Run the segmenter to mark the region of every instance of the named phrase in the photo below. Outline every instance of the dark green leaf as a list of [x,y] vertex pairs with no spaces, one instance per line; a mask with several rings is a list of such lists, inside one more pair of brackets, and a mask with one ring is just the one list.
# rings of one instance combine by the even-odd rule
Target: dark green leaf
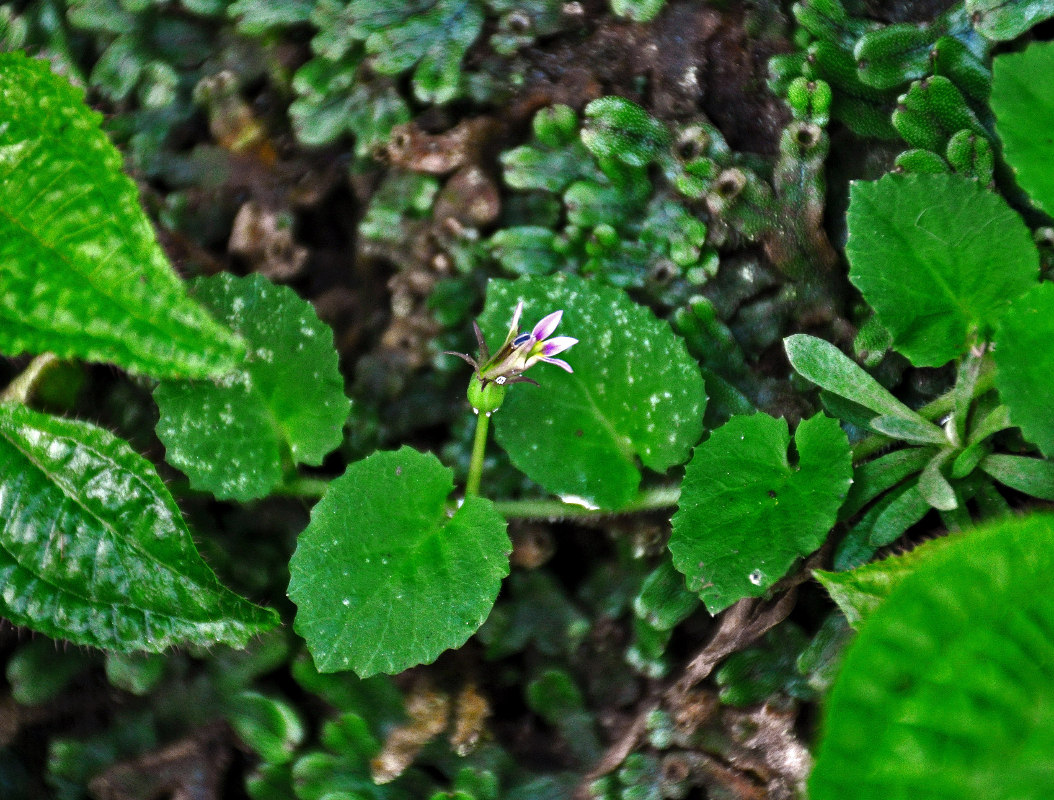
[[633,500],[641,477],[637,460],[660,473],[686,460],[692,447],[701,435],[706,396],[698,367],[667,323],[659,320],[647,309],[633,303],[623,291],[595,282],[564,274],[551,277],[489,282],[485,309],[480,321],[494,350],[501,343],[518,300],[524,300],[523,327],[526,331],[545,315],[559,309],[565,312],[557,333],[581,340],[565,356],[575,372],[568,375],[555,366],[540,364],[529,373],[541,386],[514,385],[500,411],[495,414],[496,437],[519,469],[553,493],[572,497],[606,508],[617,508]]
[[1054,565],[1054,519],[1037,515],[1022,519],[1012,519],[962,535],[919,565],[867,619],[855,641],[850,645],[825,707],[824,734],[809,785],[812,800],[915,800],[921,798],[955,798],[959,800],[1046,800],[1054,783],[1050,754],[1054,751],[1054,595],[1048,590]]
[[964,353],[971,343],[984,337],[1009,304],[1035,284],[1038,274],[1038,253],[1026,226],[1001,198],[965,178],[953,175],[889,175],[875,182],[854,182],[848,215],[849,237],[846,248],[851,265],[850,277],[894,337],[895,346],[917,366],[939,366]]
[[282,456],[287,451],[295,462],[316,465],[342,440],[342,428],[349,409],[330,329],[319,320],[310,304],[298,297],[290,287],[274,286],[258,273],[241,279],[225,273],[194,282],[195,296],[220,319],[243,336],[251,349],[242,374],[225,382],[163,382],[153,394],[161,412],[156,433],[167,448],[166,459],[189,476],[193,487],[213,492],[218,498],[244,500],[266,496],[282,477]]
[[[1031,195],[1034,202],[1050,215],[1054,215],[1054,171],[1050,167],[1054,152],[1050,132],[1054,125],[1054,87],[1050,80],[1037,80],[1037,76],[1046,76],[1054,73],[1054,42],[1036,42],[1022,52],[1002,54],[994,61],[991,103],[997,119],[997,129],[1004,144],[1004,156],[1014,169],[1020,184]],[[1049,14],[1054,14],[1054,2],[1044,2]]]
[[1021,429],[1025,438],[1037,445],[1047,457],[1054,457],[1054,415],[1050,412],[1054,404],[1054,348],[1050,347],[1054,336],[1054,284],[1043,283],[1015,301],[1002,320],[995,337],[996,384],[1001,399],[1008,408],[1010,421]]
[[395,452],[379,452],[350,466],[343,476],[333,481],[313,512],[290,563],[289,596],[298,607],[294,628],[305,638],[319,672],[352,669],[362,678],[381,672],[394,673],[435,659],[444,650],[461,646],[483,622],[494,603],[502,578],[508,574],[510,545],[503,520],[487,500],[470,495],[451,517],[446,510],[454,475],[434,457],[405,447]]
[[0,404],[0,584],[3,588],[0,613],[15,623],[71,642],[122,651],[147,650],[155,653],[185,641],[204,645],[220,642],[242,647],[250,638],[277,623],[275,612],[254,606],[226,589],[202,560],[172,498],[150,464],[107,431],[86,423],[58,419],[17,406]]
[[1054,463],[1040,459],[1008,455],[992,454],[984,458],[980,463],[980,468],[994,479],[1007,486],[1035,497],[1047,500],[1054,500]]
[[877,516],[870,531],[868,539],[870,545],[877,548],[889,545],[905,533],[908,528],[921,520],[930,509],[930,505],[916,482],[895,495]]
[[61,357],[110,362],[131,371],[162,377],[204,377],[234,370],[243,352],[240,343],[186,296],[184,285],[172,270],[140,205],[136,186],[122,171],[122,157],[99,128],[101,116],[85,107],[82,92],[49,71],[47,63],[11,53],[0,55],[0,245],[0,350],[8,355],[49,351]]
[[679,507],[672,521],[673,528],[669,544],[675,566],[688,577],[688,588],[698,592],[713,615],[744,597],[759,597],[784,575],[796,559],[817,550],[830,530],[851,483],[852,466],[848,441],[836,421],[820,414],[799,424],[794,440],[799,460],[792,466],[787,454],[790,438],[786,421],[761,414],[747,417],[734,417],[698,446],[686,470]]
[[856,467],[854,472],[853,485],[839,514],[840,519],[848,520],[871,501],[909,476],[922,470],[935,454],[934,448],[909,447],[885,454]]

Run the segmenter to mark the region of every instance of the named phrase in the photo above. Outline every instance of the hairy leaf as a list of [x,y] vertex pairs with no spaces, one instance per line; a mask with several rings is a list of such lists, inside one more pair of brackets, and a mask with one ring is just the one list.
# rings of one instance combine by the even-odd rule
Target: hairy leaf
[[274,626],[278,620],[274,612],[253,605],[226,589],[201,559],[175,503],[150,464],[109,432],[86,423],[59,419],[13,405],[0,405],[0,600],[0,614],[15,623],[71,642],[114,650],[158,652],[179,643],[244,645],[252,636]]
[[511,547],[503,520],[488,500],[470,495],[451,517],[446,506],[453,487],[453,475],[433,456],[404,447],[395,452],[379,452],[350,466],[343,476],[333,481],[317,506],[291,560],[289,595],[298,608],[294,628],[305,638],[319,672],[352,669],[362,678],[381,672],[394,673],[435,659],[444,650],[461,646],[483,622],[494,603],[502,578],[508,574]]
[[[1037,76],[1054,75],[1054,42],[1033,43],[1023,52],[1000,55],[994,62],[991,103],[997,119],[997,129],[1004,144],[1004,155],[1017,174],[1018,183],[1031,195],[1034,202],[1049,214],[1054,215],[1054,171],[1050,167],[1054,152],[1050,131],[1054,125],[1054,87],[1049,80],[1037,80]],[[1054,13],[1054,3],[1049,3],[1050,13]]]
[[786,573],[795,560],[812,552],[823,543],[848,492],[852,475],[851,454],[846,436],[834,419],[819,415],[800,423],[794,439],[799,459],[793,465],[788,456],[790,437],[786,421],[761,414],[733,418],[697,447],[685,473],[679,507],[673,518],[669,546],[676,568],[687,576],[689,589],[697,591],[713,615],[742,598],[761,596]]
[[233,370],[243,351],[240,343],[186,296],[184,285],[171,269],[140,206],[136,186],[122,171],[122,158],[99,128],[101,116],[84,106],[82,92],[49,71],[47,64],[15,53],[0,54],[0,323],[0,352],[10,355],[49,351],[63,357],[110,362],[131,371],[161,377],[203,377]]
[[522,327],[526,330],[551,311],[565,311],[558,332],[580,340],[565,356],[575,372],[568,374],[553,365],[539,364],[529,373],[541,386],[519,385],[513,387],[500,411],[495,414],[496,437],[519,469],[551,492],[580,499],[604,508],[618,508],[633,499],[641,478],[638,462],[660,473],[684,461],[701,434],[706,397],[699,368],[668,324],[655,318],[649,310],[634,304],[624,292],[599,283],[564,274],[550,277],[490,282],[480,326],[487,332],[492,351],[501,343],[517,301],[524,300]]
[[1009,520],[964,534],[921,563],[865,621],[859,634],[849,648],[826,706],[825,732],[808,788],[813,800],[917,800],[921,798],[955,798],[959,800],[1038,800],[1048,797],[1054,778],[1050,755],[1054,750],[1054,597],[1048,589],[1054,564],[1054,519],[1044,514]]
[[913,571],[933,553],[938,553],[957,539],[954,534],[927,542],[904,554],[894,556],[847,571],[835,572],[814,569],[813,575],[822,584],[845,615],[850,624],[856,629],[882,603],[903,579]]
[[845,248],[851,264],[850,278],[892,334],[895,347],[917,366],[939,366],[964,353],[970,344],[985,337],[1009,303],[1029,289],[1038,278],[1038,254],[1026,225],[1002,198],[967,179],[953,175],[888,175],[875,182],[854,182],[848,216],[849,237]]
[[220,383],[205,381],[163,382],[153,394],[161,412],[156,432],[167,449],[166,459],[187,474],[193,487],[213,492],[217,497],[245,500],[266,496],[282,477],[282,455],[287,451],[295,462],[316,465],[342,440],[342,427],[349,410],[330,329],[320,321],[309,303],[299,298],[291,288],[274,286],[259,274],[241,278],[226,273],[194,282],[195,295],[223,321],[243,336],[251,349],[242,374]]

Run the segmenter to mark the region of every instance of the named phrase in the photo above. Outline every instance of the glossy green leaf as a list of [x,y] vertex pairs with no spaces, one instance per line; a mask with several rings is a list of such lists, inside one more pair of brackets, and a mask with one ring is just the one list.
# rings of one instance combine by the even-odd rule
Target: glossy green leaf
[[1036,515],[1009,520],[964,534],[917,566],[869,617],[848,650],[825,707],[824,734],[808,787],[812,800],[916,800],[923,798],[966,800],[1045,800],[1054,784],[1054,597],[1049,590],[1054,561],[1054,518]]
[[788,455],[790,436],[786,421],[761,414],[733,418],[698,446],[686,469],[678,511],[673,518],[669,546],[676,568],[687,576],[689,589],[698,592],[712,615],[745,597],[760,597],[789,570],[796,559],[814,551],[823,543],[848,492],[852,474],[851,455],[848,440],[836,421],[821,414],[800,423],[795,435],[796,463],[792,463]]
[[[997,119],[997,129],[1004,145],[1004,155],[1015,171],[1021,187],[1029,193],[1036,204],[1049,214],[1054,215],[1054,171],[1050,167],[1054,152],[1054,146],[1049,133],[1054,124],[1054,86],[1050,80],[1038,80],[1037,76],[1054,75],[1054,42],[1036,42],[1022,52],[1002,54],[994,61],[991,103]],[[1048,2],[1049,9],[1054,15],[1054,2]]]
[[19,53],[0,54],[0,237],[0,350],[7,355],[50,351],[61,357],[110,362],[130,371],[161,377],[204,377],[234,370],[243,351],[241,344],[187,297],[184,285],[171,268],[142,209],[135,184],[122,171],[122,157],[99,128],[101,116],[84,105],[82,91],[50,72],[47,62],[32,60]]
[[1054,386],[1051,381],[1054,370],[1054,349],[1050,346],[1054,332],[1054,284],[1043,283],[1014,302],[1002,320],[995,337],[996,384],[1000,397],[1008,408],[1010,421],[1020,428],[1027,439],[1037,445],[1046,456],[1054,457]]
[[16,624],[76,643],[123,651],[143,650],[157,652],[182,642],[243,646],[251,637],[278,623],[275,612],[254,606],[226,589],[201,559],[177,507],[152,465],[107,431],[87,423],[58,419],[14,405],[0,405],[0,602],[0,614]]
[[502,343],[518,300],[525,301],[521,327],[526,330],[551,311],[564,310],[558,333],[580,339],[578,344],[561,356],[574,368],[572,375],[543,362],[527,374],[542,385],[514,385],[494,420],[497,440],[520,470],[553,493],[606,508],[618,508],[634,498],[641,478],[639,463],[660,473],[684,461],[701,434],[706,397],[698,366],[666,322],[660,321],[646,308],[634,304],[622,290],[562,273],[551,277],[489,282],[485,309],[479,321],[493,350]]
[[1010,302],[1028,290],[1038,278],[1038,254],[1027,227],[1003,199],[967,179],[953,175],[887,175],[876,182],[854,182],[848,214],[849,237],[845,248],[851,265],[850,278],[892,334],[896,348],[916,366],[939,366],[964,353],[970,344],[986,336]]
[[902,581],[932,554],[940,552],[957,539],[954,534],[925,542],[909,552],[864,565],[851,570],[838,572],[814,570],[813,575],[824,587],[845,615],[850,624],[856,629],[876,609]]
[[510,545],[503,520],[488,500],[470,495],[451,517],[446,510],[454,475],[433,456],[404,447],[397,452],[380,452],[352,465],[332,483],[313,512],[290,563],[289,596],[298,607],[294,628],[305,638],[319,672],[353,669],[361,678],[381,672],[394,673],[435,659],[444,650],[461,646],[483,622],[494,603],[502,578],[508,574]]
[[966,0],[965,5],[967,13],[975,29],[987,38],[998,41],[1008,41],[1017,37],[1035,25],[1054,16],[1054,2],[1050,0]]
[[194,488],[212,491],[218,498],[244,500],[266,496],[282,478],[282,457],[287,452],[295,462],[316,465],[342,440],[342,429],[349,410],[330,329],[320,321],[310,304],[298,297],[290,287],[276,286],[257,274],[241,278],[226,273],[194,282],[195,296],[221,320],[241,334],[251,349],[242,374],[223,382],[199,381],[162,382],[153,394],[161,413],[156,433],[166,447],[166,460],[186,473]]

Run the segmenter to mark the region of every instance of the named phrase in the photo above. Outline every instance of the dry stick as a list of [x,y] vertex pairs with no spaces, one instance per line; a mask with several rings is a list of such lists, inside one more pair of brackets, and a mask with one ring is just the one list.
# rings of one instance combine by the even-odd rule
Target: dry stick
[[[771,605],[753,597],[740,600],[725,612],[713,637],[687,666],[681,678],[663,694],[663,701],[668,707],[680,706],[692,688],[707,677],[722,660],[745,647],[786,619],[795,605],[798,585],[810,579],[812,570],[823,560],[826,546],[806,562],[803,568],[780,583],[789,589]],[[598,763],[582,780],[575,792],[575,798],[589,798],[589,783],[615,770],[636,747],[645,731],[647,716],[661,706],[661,702],[653,701],[644,706],[622,736],[612,744]]]

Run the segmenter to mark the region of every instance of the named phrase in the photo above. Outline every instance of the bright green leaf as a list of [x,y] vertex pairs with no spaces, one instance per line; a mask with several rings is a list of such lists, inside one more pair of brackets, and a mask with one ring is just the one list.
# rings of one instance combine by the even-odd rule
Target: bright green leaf
[[1003,318],[995,336],[996,385],[1001,399],[1008,407],[1010,421],[1020,428],[1027,439],[1037,445],[1046,456],[1054,457],[1054,386],[1051,381],[1054,370],[1054,348],[1050,347],[1054,336],[1054,284],[1044,282],[1014,302]]
[[235,698],[226,717],[242,742],[261,757],[265,763],[276,764],[288,762],[304,739],[305,731],[304,724],[295,708],[284,700],[264,695],[254,691],[242,691]]
[[275,612],[254,606],[226,589],[201,559],[177,507],[152,465],[107,431],[86,423],[59,419],[11,405],[0,405],[0,614],[13,622],[57,638],[113,650],[158,652],[179,643],[244,645],[250,638],[277,623]]
[[624,291],[563,273],[550,277],[490,282],[481,323],[493,351],[502,342],[518,300],[525,301],[521,325],[526,331],[545,315],[556,310],[565,311],[557,334],[576,337],[580,342],[562,356],[575,370],[571,375],[545,363],[531,369],[530,375],[542,385],[515,385],[495,419],[496,438],[519,469],[553,493],[574,498],[605,508],[618,508],[634,498],[641,476],[638,462],[660,473],[684,461],[702,433],[702,417],[706,400],[700,370],[670,326],[630,300]]
[[1004,485],[1038,498],[1054,501],[1054,462],[1041,459],[999,454],[990,454],[980,461],[980,469]]
[[1021,519],[1011,519],[961,535],[910,573],[866,621],[846,653],[840,673],[825,705],[824,735],[808,787],[812,800],[917,800],[921,798],[968,800],[1046,800],[1054,783],[1054,600],[1049,588],[1054,562],[1054,518],[1037,515]]
[[461,646],[483,622],[494,603],[502,578],[508,574],[510,546],[503,521],[489,501],[470,495],[451,517],[446,508],[454,477],[434,456],[404,447],[397,452],[380,452],[352,465],[332,483],[313,512],[290,563],[289,595],[298,608],[294,628],[305,638],[319,672],[353,669],[361,678],[381,672],[394,673],[435,659],[442,651]]
[[850,278],[892,334],[895,346],[916,366],[939,366],[964,353],[971,343],[986,336],[1009,303],[1029,289],[1038,278],[1038,254],[1027,227],[1002,198],[967,179],[953,175],[887,175],[876,182],[854,182],[848,214],[849,237],[845,248],[851,264]]
[[[1037,76],[1054,75],[1054,42],[1033,43],[1023,52],[1002,54],[994,61],[991,103],[997,119],[997,129],[1004,144],[1004,155],[1017,174],[1018,183],[1031,195],[1034,202],[1049,214],[1054,215],[1054,172],[1051,168],[1054,148],[1050,133],[1054,125],[1054,86],[1050,80],[1037,80]],[[1050,13],[1054,14],[1054,2],[1048,2]]]
[[733,418],[698,446],[686,470],[679,507],[672,520],[673,527],[669,545],[676,568],[687,576],[689,589],[697,591],[713,615],[745,597],[759,597],[786,573],[796,559],[814,551],[823,543],[849,490],[852,473],[851,456],[847,438],[836,421],[821,414],[800,423],[795,436],[796,464],[787,457],[790,437],[786,421],[761,414]]
[[186,296],[185,287],[170,267],[141,208],[135,184],[122,172],[122,157],[99,128],[101,116],[84,106],[82,91],[50,72],[47,63],[11,53],[0,55],[0,248],[0,351],[8,355],[49,351],[61,357],[110,362],[131,371],[162,377],[204,377],[234,370],[243,351],[240,343]]
[[585,108],[585,119],[581,134],[582,143],[599,159],[609,159],[619,161],[632,167],[644,167],[661,156],[668,148],[670,141],[670,133],[664,124],[635,103],[619,96],[607,96],[590,102]]
[[266,496],[282,478],[281,457],[287,450],[295,462],[316,465],[342,440],[342,427],[349,410],[330,329],[319,320],[312,307],[290,288],[273,285],[257,273],[241,279],[226,273],[194,282],[196,297],[245,339],[251,349],[242,374],[226,382],[163,382],[153,394],[161,412],[156,432],[167,449],[166,459],[189,476],[193,487],[213,492],[218,498],[244,500]]

